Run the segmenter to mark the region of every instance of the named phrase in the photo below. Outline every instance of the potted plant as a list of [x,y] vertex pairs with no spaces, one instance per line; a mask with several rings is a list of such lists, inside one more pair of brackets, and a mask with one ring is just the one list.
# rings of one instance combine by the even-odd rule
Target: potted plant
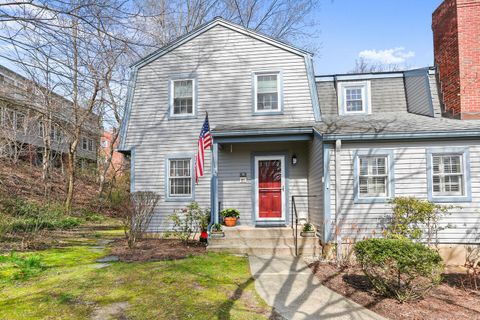
[[310,223],[308,222],[304,224],[302,230],[300,234],[303,237],[314,237],[315,235],[315,231],[313,225]]
[[224,237],[224,233],[222,230],[222,226],[220,223],[216,223],[212,225],[210,233],[210,237],[213,238],[220,238]]
[[240,214],[238,210],[234,208],[227,208],[221,211],[221,212],[225,225],[229,227],[232,227],[236,225],[236,222],[239,217]]

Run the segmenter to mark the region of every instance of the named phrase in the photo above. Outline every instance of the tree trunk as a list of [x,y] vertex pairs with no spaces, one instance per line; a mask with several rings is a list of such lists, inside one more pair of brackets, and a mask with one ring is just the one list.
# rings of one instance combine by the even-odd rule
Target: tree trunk
[[103,168],[100,168],[99,181],[99,187],[98,192],[99,196],[101,196],[104,190],[106,180],[106,176],[108,173],[109,168],[112,162],[112,161],[114,150],[113,146],[111,146],[109,152],[107,160]]
[[[74,189],[76,168],[75,166],[76,160],[76,156],[77,150],[76,152],[78,142],[78,138],[75,138],[70,145],[68,154],[67,163],[67,171],[68,175],[67,180],[68,178],[67,185],[67,194],[65,202],[65,207],[67,211],[70,211],[72,206],[74,193]],[[75,136],[77,137],[80,135],[78,134]]]

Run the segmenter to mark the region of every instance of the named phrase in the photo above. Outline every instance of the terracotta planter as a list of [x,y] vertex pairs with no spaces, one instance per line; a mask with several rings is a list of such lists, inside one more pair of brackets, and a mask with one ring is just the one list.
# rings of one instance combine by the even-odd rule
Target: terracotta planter
[[303,231],[299,234],[303,237],[315,237],[315,231]]
[[237,218],[233,217],[225,217],[224,220],[225,225],[229,227],[232,227],[236,225]]

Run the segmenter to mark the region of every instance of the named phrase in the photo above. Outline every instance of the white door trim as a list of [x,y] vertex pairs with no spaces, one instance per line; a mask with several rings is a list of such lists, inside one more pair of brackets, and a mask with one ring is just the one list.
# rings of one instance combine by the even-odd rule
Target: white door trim
[[[254,189],[255,195],[254,199],[255,211],[255,221],[286,221],[286,196],[285,173],[285,155],[272,155],[270,156],[254,156],[254,163],[255,166],[254,171]],[[281,160],[281,192],[282,210],[282,214],[281,218],[259,218],[259,189],[258,185],[259,161],[263,160]]]

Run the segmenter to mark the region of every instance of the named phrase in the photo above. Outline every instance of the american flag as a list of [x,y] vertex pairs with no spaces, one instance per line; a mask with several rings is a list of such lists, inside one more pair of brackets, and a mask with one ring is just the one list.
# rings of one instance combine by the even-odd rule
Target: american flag
[[199,177],[203,176],[204,155],[204,151],[212,145],[212,141],[209,124],[208,118],[208,114],[207,114],[199,136],[198,143],[198,148],[196,160],[196,168],[195,172],[196,176],[196,183],[198,184]]

